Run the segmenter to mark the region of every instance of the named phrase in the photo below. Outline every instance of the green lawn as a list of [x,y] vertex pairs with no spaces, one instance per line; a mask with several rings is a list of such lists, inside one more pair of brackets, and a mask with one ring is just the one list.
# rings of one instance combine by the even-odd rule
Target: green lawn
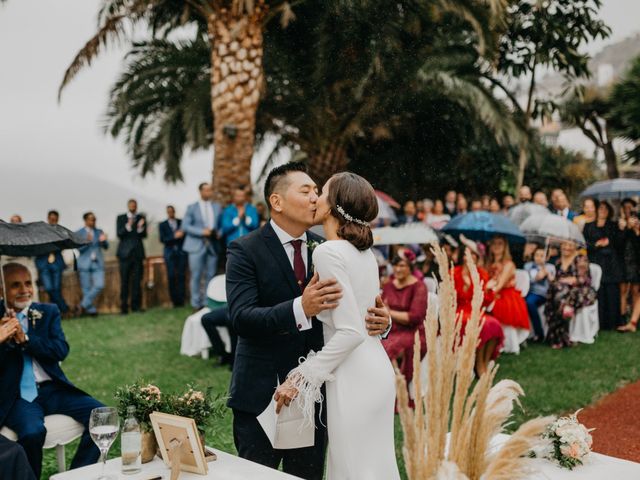
[[[212,386],[218,391],[227,391],[230,374],[226,368],[214,367],[214,362],[178,355],[183,321],[189,313],[187,309],[171,310],[157,310],[125,316],[104,316],[66,321],[62,324],[72,351],[62,367],[73,382],[106,404],[113,404],[113,392],[117,386],[143,378],[158,385],[163,390],[182,390],[187,383],[196,383],[202,386]],[[510,378],[520,382],[527,396],[523,399],[523,410],[517,412],[514,418],[514,426],[531,417],[545,414],[569,412],[589,404],[626,383],[640,379],[640,335],[603,332],[594,345],[585,345],[560,351],[537,345],[526,348],[519,356],[505,355],[500,358],[499,378]],[[207,443],[222,450],[234,452],[231,430],[231,414],[207,431]],[[54,451],[50,450],[45,454],[44,479],[56,472]],[[68,463],[75,449],[75,444],[67,448]],[[400,447],[401,435],[396,431],[396,445]],[[119,444],[115,444],[111,454],[117,455]]]

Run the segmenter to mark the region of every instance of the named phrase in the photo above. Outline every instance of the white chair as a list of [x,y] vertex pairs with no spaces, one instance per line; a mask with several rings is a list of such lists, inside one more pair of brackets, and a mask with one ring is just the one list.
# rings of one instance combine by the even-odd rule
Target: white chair
[[515,274],[515,284],[516,282],[515,288],[520,291],[523,298],[527,296],[530,288],[530,279],[529,274],[527,271],[520,269],[516,269]]
[[[569,329],[569,337],[572,342],[578,342],[588,344],[593,344],[599,331],[598,301],[596,300],[593,304],[582,308],[577,311],[574,319],[570,322]],[[592,282],[592,287],[598,292],[602,277],[602,270],[599,265],[592,263],[589,265]]]
[[[58,468],[59,473],[66,471],[65,456],[65,446],[75,440],[82,436],[84,430],[83,426],[72,418],[64,415],[55,414],[46,416],[44,420],[47,432],[43,449],[55,448]],[[7,427],[3,427],[0,431],[0,434],[13,441],[17,441],[17,435]]]

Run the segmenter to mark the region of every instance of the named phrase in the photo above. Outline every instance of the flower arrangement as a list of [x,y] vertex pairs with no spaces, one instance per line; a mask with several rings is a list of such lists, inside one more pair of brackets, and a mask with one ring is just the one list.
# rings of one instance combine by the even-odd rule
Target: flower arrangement
[[117,389],[115,393],[115,398],[117,402],[118,412],[121,418],[127,418],[127,406],[134,406],[136,410],[135,416],[143,431],[151,432],[153,429],[149,419],[149,414],[155,411],[164,411],[164,406],[165,400],[161,391],[156,385],[139,381],[129,385],[125,385]]
[[548,425],[542,437],[550,440],[551,444],[547,451],[542,456],[556,462],[562,467],[571,470],[577,466],[582,465],[585,459],[591,451],[592,443],[592,438],[590,433],[594,429],[588,429],[578,421],[577,417],[580,410],[571,415],[560,418]]
[[225,410],[225,397],[221,394],[213,395],[211,387],[203,391],[189,384],[187,391],[181,394],[163,393],[156,385],[139,381],[131,385],[124,385],[116,390],[115,395],[118,405],[118,410],[121,418],[126,418],[127,406],[136,406],[135,416],[144,431],[152,433],[153,429],[148,415],[155,411],[191,418],[195,421],[199,429],[203,429],[214,419],[223,417]]

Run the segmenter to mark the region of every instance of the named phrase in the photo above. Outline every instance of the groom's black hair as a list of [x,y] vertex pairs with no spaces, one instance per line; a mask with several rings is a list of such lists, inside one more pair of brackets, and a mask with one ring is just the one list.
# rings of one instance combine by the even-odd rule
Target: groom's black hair
[[267,177],[264,188],[264,195],[265,201],[269,209],[271,209],[269,198],[290,172],[299,172],[308,173],[306,165],[301,162],[289,162],[287,163],[276,167],[270,171]]

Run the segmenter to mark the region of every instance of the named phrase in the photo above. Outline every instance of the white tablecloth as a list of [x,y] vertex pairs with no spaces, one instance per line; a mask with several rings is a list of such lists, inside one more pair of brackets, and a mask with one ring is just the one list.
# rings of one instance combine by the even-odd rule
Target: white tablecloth
[[[534,459],[530,462],[534,471],[526,480],[631,480],[640,479],[640,464],[596,453],[591,453],[584,465],[578,467],[573,470],[564,469],[549,461],[544,459]],[[500,445],[508,439],[508,435],[498,435],[494,440],[496,445]]]
[[[224,480],[294,480],[299,478],[217,450],[213,449],[217,456],[217,460],[209,463],[208,475],[204,476],[192,473],[182,472],[178,480],[203,480],[207,479]],[[122,461],[118,458],[107,461],[105,473],[118,474],[118,480],[144,480],[157,475],[162,475],[164,480],[168,480],[171,472],[157,456],[153,461],[143,465],[142,472],[134,475],[123,475],[120,471]],[[101,471],[101,465],[97,464],[53,475],[49,480],[91,480],[97,477]]]

